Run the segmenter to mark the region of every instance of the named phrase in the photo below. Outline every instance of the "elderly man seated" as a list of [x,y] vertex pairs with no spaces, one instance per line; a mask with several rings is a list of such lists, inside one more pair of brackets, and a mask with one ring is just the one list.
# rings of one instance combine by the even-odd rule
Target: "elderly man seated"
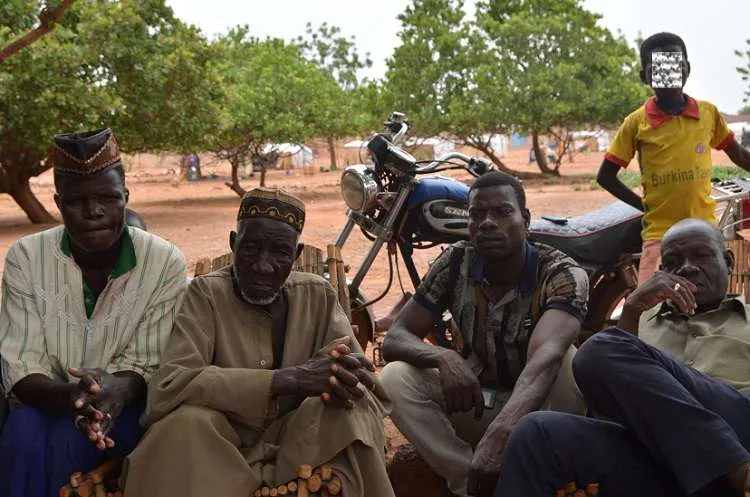
[[4,267],[0,321],[0,354],[4,392],[8,392],[12,408],[0,438],[0,494],[4,497],[47,497],[55,495],[73,471],[88,471],[108,457],[121,456],[132,450],[142,433],[138,421],[145,404],[146,383],[158,364],[186,286],[186,268],[183,256],[173,244],[139,229],[125,227],[128,191],[116,141],[109,128],[90,132],[55,136],[50,159],[54,167],[55,199],[65,224],[19,239],[9,249]]
[[535,413],[524,418],[511,435],[495,497],[548,497],[569,482],[582,486],[597,480],[602,496],[674,497],[689,495],[747,496],[750,491],[750,310],[743,298],[727,298],[728,276],[735,262],[732,253],[728,251],[721,233],[708,222],[690,219],[677,223],[665,234],[662,244],[662,270],[628,297],[618,328],[597,333],[582,346],[574,361],[574,374],[589,406],[611,422],[555,413]]
[[[454,244],[433,264],[416,294],[402,309],[384,342],[383,353],[390,362],[382,372],[381,381],[393,403],[393,421],[437,473],[444,476],[451,491],[459,497],[492,495],[504,446],[513,426],[527,413],[543,408],[582,413],[586,410],[572,377],[571,364],[575,341],[587,309],[588,274],[561,251],[528,242],[526,233],[530,219],[521,182],[503,172],[492,172],[479,178],[471,187],[469,202],[469,227],[471,242]],[[433,330],[433,322],[449,309],[460,331],[456,341],[463,344],[462,353],[424,343],[423,338]]]
[[229,235],[235,262],[229,267],[192,280],[165,351],[163,363],[150,384],[145,424],[151,425],[142,442],[128,458],[123,477],[126,495],[200,497],[206,496],[247,497],[262,484],[275,487],[295,478],[298,466],[330,464],[343,485],[343,493],[348,497],[394,496],[385,469],[385,436],[381,419],[387,414],[387,402],[372,372],[374,368],[362,355],[349,323],[330,284],[315,274],[292,272],[293,263],[303,248],[298,241],[304,222],[304,205],[300,200],[282,191],[262,188],[249,192],[241,201],[236,230]]

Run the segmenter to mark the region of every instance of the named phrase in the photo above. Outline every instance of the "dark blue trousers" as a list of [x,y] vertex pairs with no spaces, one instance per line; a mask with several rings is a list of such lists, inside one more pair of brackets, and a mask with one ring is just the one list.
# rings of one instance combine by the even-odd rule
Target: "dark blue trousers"
[[623,331],[612,329],[597,334],[586,342],[577,353],[573,366],[575,378],[590,408],[614,422],[608,422],[558,413],[540,412],[527,416],[513,431],[508,443],[495,497],[548,497],[568,482],[575,481],[580,485],[595,481],[600,483],[601,495],[607,497],[666,497],[692,495],[727,495],[721,477],[735,467],[750,460],[750,397],[691,368]]
[[0,497],[56,497],[60,487],[68,483],[69,477],[75,471],[87,472],[109,459],[126,455],[132,451],[143,434],[138,420],[146,404],[142,401],[125,408],[109,435],[115,442],[115,447],[102,452],[98,450],[78,431],[70,417],[53,415],[27,405],[19,405],[11,411],[5,423],[0,440]]

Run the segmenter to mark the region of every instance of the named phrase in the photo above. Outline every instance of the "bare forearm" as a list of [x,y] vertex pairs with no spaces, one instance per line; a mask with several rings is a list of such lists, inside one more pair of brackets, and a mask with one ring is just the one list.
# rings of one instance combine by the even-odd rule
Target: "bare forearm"
[[539,409],[547,398],[556,380],[565,354],[564,350],[551,344],[547,346],[543,346],[536,350],[519,377],[510,398],[498,416],[503,416],[513,425],[519,421],[524,416]]
[[418,368],[437,368],[441,361],[441,357],[446,353],[453,352],[446,349],[428,344],[422,339],[405,329],[400,327],[393,327],[388,333],[383,345],[383,355],[385,360],[389,362],[398,361],[402,361],[410,364]]
[[42,374],[31,374],[16,383],[12,391],[16,398],[23,403],[47,411],[62,413],[73,413],[73,408],[71,398],[75,388],[75,384],[54,380]]
[[623,308],[617,327],[638,337],[639,328],[639,324],[641,313],[639,310],[632,308],[626,304]]
[[597,176],[597,181],[599,185],[620,200],[630,205],[639,210],[644,210],[641,198],[617,178],[620,166],[606,159],[602,165]]

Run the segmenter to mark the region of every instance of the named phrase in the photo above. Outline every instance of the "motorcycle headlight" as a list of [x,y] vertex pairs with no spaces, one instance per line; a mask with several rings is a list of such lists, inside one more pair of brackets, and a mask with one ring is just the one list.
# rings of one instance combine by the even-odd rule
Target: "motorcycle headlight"
[[341,182],[341,188],[342,196],[347,206],[354,211],[360,212],[364,212],[375,206],[378,190],[378,186],[375,180],[368,171],[367,165],[357,164],[346,168],[342,175]]

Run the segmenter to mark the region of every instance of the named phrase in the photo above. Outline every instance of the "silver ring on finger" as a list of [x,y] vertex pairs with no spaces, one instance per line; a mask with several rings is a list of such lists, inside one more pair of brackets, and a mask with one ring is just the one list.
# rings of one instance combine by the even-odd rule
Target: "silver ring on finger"
[[675,292],[680,290],[681,286],[679,282],[674,285],[673,289]]

